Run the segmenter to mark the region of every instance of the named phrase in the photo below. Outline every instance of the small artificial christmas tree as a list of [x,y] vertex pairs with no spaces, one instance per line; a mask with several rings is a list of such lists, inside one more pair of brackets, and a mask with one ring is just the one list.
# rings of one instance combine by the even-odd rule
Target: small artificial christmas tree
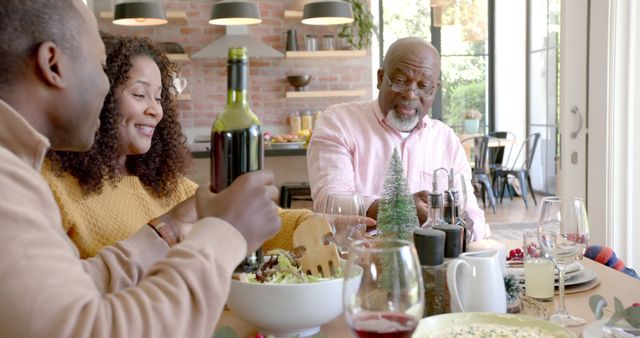
[[397,149],[394,149],[389,165],[388,171],[384,183],[383,195],[379,202],[377,221],[378,228],[384,237],[389,237],[408,240],[412,241],[414,229],[419,226],[415,203],[413,197],[408,191],[407,183],[405,178],[402,164]]

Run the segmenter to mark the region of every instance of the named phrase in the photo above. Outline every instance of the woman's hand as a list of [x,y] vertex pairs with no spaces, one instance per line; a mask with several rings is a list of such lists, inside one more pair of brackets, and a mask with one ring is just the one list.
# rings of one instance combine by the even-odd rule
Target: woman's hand
[[166,213],[150,222],[152,224],[164,223],[173,233],[178,242],[188,233],[193,223],[197,220],[196,203],[195,195],[172,207],[173,208]]

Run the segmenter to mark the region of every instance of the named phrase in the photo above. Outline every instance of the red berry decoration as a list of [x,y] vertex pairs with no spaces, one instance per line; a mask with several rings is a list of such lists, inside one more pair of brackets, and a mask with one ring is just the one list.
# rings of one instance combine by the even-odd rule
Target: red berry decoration
[[634,307],[640,307],[640,303],[635,303],[631,305]]
[[519,261],[523,260],[524,256],[524,255],[521,249],[520,248],[516,248],[509,251],[509,255],[507,258],[507,260],[512,261]]

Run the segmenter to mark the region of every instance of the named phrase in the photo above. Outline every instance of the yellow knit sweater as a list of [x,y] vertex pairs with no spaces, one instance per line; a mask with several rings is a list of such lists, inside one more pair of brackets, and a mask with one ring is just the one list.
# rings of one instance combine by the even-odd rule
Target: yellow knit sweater
[[85,195],[76,179],[68,173],[58,176],[53,173],[52,166],[49,161],[45,161],[42,169],[42,173],[52,190],[61,211],[64,229],[78,248],[82,258],[94,256],[101,248],[130,237],[149,221],[165,213],[176,205],[194,194],[198,185],[186,178],[180,179],[176,192],[165,198],[158,198],[140,182],[137,176],[124,176],[114,185],[110,183],[104,184],[101,194]]
[[[67,233],[78,248],[82,258],[92,257],[103,247],[128,238],[151,220],[165,213],[179,203],[193,195],[197,188],[197,184],[186,178],[181,178],[176,192],[170,196],[162,199],[157,197],[147,190],[136,176],[125,176],[114,185],[107,183],[103,186],[102,193],[98,194],[84,195],[76,179],[68,173],[58,176],[53,172],[51,163],[47,160],[42,167],[42,174],[52,190],[61,211],[63,225]],[[293,250],[292,243],[293,233],[298,225],[314,213],[307,209],[280,209],[279,214],[282,221],[281,231],[273,238],[267,241],[263,247],[265,252],[275,248]]]

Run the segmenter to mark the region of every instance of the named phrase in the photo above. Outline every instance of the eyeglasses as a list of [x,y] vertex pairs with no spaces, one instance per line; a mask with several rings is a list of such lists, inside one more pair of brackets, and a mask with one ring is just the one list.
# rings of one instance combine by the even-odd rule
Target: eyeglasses
[[436,86],[431,84],[424,86],[418,86],[416,89],[403,83],[393,82],[387,77],[387,81],[391,87],[391,89],[395,92],[403,94],[409,90],[413,91],[414,94],[419,97],[425,97],[430,96],[435,92]]

